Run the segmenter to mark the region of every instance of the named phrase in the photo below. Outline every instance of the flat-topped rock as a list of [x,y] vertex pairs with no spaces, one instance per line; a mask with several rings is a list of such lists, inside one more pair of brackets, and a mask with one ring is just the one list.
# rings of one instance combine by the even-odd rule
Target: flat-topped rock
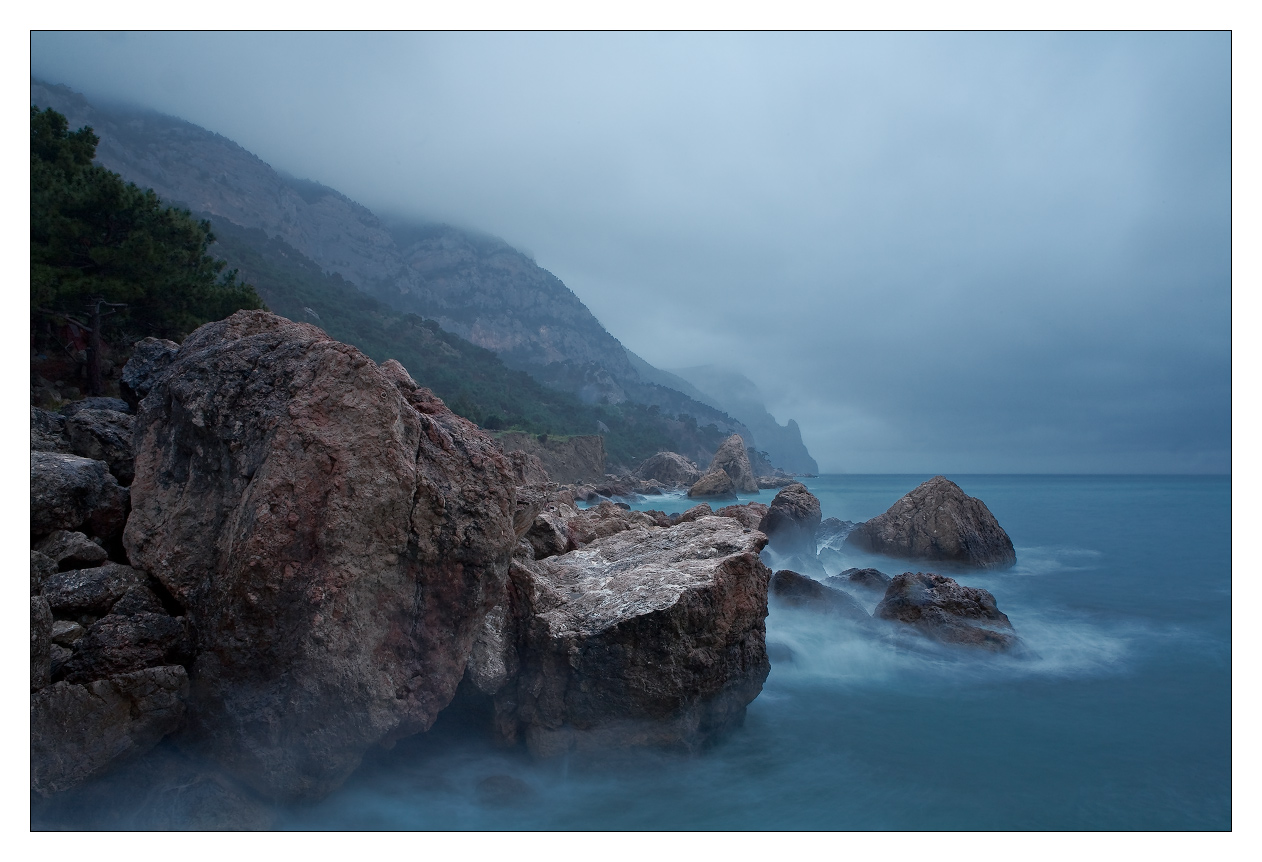
[[1015,565],[1016,555],[1010,538],[981,500],[968,496],[959,486],[942,476],[936,476],[914,489],[898,501],[884,514],[856,526],[846,538],[846,544],[859,550],[903,559],[950,563],[981,568],[1003,569]]
[[596,541],[580,550],[534,562],[514,561],[508,620],[516,629],[520,671],[495,694],[498,728],[509,739],[523,734],[531,750],[540,755],[631,745],[699,745],[743,721],[745,706],[757,696],[770,668],[764,640],[769,572],[757,556],[766,538],[733,520],[709,515],[668,528],[639,526]]

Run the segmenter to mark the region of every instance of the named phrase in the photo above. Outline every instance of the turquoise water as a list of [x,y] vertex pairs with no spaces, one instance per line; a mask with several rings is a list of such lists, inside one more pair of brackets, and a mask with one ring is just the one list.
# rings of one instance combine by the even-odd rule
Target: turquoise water
[[[1036,657],[1024,660],[979,655],[861,635],[837,621],[774,607],[767,621],[768,640],[789,647],[794,660],[775,663],[762,694],[750,706],[744,727],[710,749],[693,756],[646,751],[534,763],[521,749],[496,749],[453,716],[442,716],[435,728],[365,765],[342,790],[315,806],[287,811],[280,828],[498,829],[1140,829],[1218,830],[1231,828],[1231,639],[1230,478],[1224,477],[951,476],[967,493],[983,499],[1015,543],[1019,564],[1007,573],[955,573],[962,583],[989,589]],[[828,516],[857,521],[875,516],[928,476],[842,476],[806,480]],[[845,565],[872,565],[892,575],[907,568],[889,559],[853,555]],[[498,796],[478,787],[491,776],[511,776],[512,793]],[[689,500],[653,498],[635,506],[683,512]]]

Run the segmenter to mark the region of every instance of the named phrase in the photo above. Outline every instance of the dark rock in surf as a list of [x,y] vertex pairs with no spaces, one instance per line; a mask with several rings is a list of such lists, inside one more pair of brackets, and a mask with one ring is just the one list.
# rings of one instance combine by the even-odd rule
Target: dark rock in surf
[[769,548],[781,554],[800,554],[816,556],[816,533],[821,523],[821,507],[818,499],[801,483],[794,483],[781,490],[773,500],[757,528],[767,535]]
[[773,576],[770,583],[770,593],[780,605],[805,608],[862,622],[869,622],[871,617],[858,601],[843,591],[821,583],[790,570],[779,570]]
[[882,515],[856,526],[846,539],[847,544],[859,550],[904,559],[933,561],[985,568],[1004,569],[1015,564],[1016,556],[1011,540],[981,500],[968,496],[954,483],[942,476],[936,476],[909,492]]
[[1020,639],[1014,634],[1008,617],[999,610],[993,595],[987,590],[960,585],[952,578],[932,573],[908,573],[894,577],[874,612],[875,617],[909,625],[922,634],[944,643],[974,647],[996,652],[1014,651],[1020,649]]
[[816,531],[816,542],[819,549],[827,548],[840,551],[846,538],[856,525],[852,522],[830,517],[822,520]]
[[862,587],[867,589],[885,591],[891,581],[891,577],[873,568],[851,568],[843,571],[836,577],[839,581]]

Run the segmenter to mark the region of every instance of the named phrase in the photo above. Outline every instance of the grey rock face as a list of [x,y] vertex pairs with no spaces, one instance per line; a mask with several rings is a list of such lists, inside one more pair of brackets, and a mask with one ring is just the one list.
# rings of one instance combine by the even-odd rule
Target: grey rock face
[[30,690],[34,692],[48,685],[50,681],[50,650],[52,643],[54,620],[47,601],[41,597],[30,597]]
[[735,489],[731,477],[725,472],[721,470],[715,470],[702,476],[689,490],[687,496],[693,498],[736,499]]
[[875,617],[907,624],[928,637],[946,643],[974,647],[996,652],[1012,651],[1021,645],[1007,616],[998,610],[994,596],[987,590],[962,586],[951,578],[932,573],[908,573],[893,578],[882,600],[873,613]]
[[731,519],[708,516],[672,527],[637,527],[600,539],[580,550],[534,562],[515,561],[510,589],[510,618],[516,620],[521,669],[514,681],[499,690],[495,699],[500,731],[509,737],[523,733],[531,750],[544,757],[569,750],[644,745],[698,745],[742,721],[746,705],[759,693],[770,667],[765,648],[766,589],[770,573],[757,557],[765,538]]
[[85,410],[102,410],[127,414],[131,413],[132,409],[125,400],[108,397],[93,396],[69,403],[61,408],[59,412],[62,416],[69,418],[73,417]]
[[57,620],[52,623],[51,636],[52,642],[66,647],[70,647],[87,632],[84,627],[75,622],[66,620]]
[[63,679],[72,683],[82,683],[143,669],[184,663],[192,650],[184,618],[174,618],[162,613],[141,612],[125,616],[110,613],[94,623],[74,646],[74,654],[64,665]]
[[35,545],[34,550],[53,560],[60,571],[97,566],[106,561],[108,554],[103,547],[93,542],[84,533],[56,530]]
[[64,416],[47,410],[32,406],[30,410],[30,451],[38,451],[71,453],[70,443],[66,433]]
[[660,483],[667,487],[691,487],[701,476],[701,472],[695,464],[680,454],[672,452],[660,452],[645,460],[637,470],[637,476],[642,479]]
[[108,563],[100,567],[72,570],[52,575],[44,581],[40,591],[56,615],[68,617],[83,614],[101,616],[109,612],[113,606],[130,588],[144,585],[144,577],[133,568],[122,564]]
[[146,669],[82,685],[60,682],[45,687],[31,695],[30,715],[31,723],[31,791],[44,796],[67,790],[150,748],[180,724],[188,683],[187,674],[181,666]]
[[816,553],[816,533],[821,523],[821,510],[819,501],[802,483],[794,483],[781,490],[773,500],[758,528],[768,536],[769,546],[779,554],[802,554],[814,557]]
[[55,530],[79,531],[105,539],[117,536],[121,531],[127,517],[128,491],[120,486],[104,462],[66,454],[33,451],[30,456],[31,534],[33,538],[44,536]]
[[830,517],[822,520],[816,531],[816,542],[819,550],[826,548],[837,550],[841,550],[845,539],[854,528],[855,524],[849,521],[843,521],[834,517]]
[[44,581],[58,571],[57,563],[40,552],[32,550],[30,558],[30,592],[32,596],[38,594]]
[[932,561],[985,568],[1003,569],[1015,565],[1016,557],[1011,540],[981,500],[968,496],[954,483],[942,476],[936,476],[909,492],[882,515],[856,526],[846,539],[847,544],[863,551],[904,559]]
[[80,409],[66,419],[66,432],[73,454],[105,462],[120,484],[126,486],[131,483],[134,470],[134,457],[131,440],[134,417],[121,411],[98,409]]
[[835,615],[860,622],[870,622],[871,617],[858,601],[842,590],[829,586],[790,570],[780,570],[775,573],[770,582],[770,593],[776,602],[785,606],[804,608]]
[[133,354],[123,368],[120,378],[120,390],[127,405],[134,411],[139,409],[139,403],[155,385],[177,354],[179,345],[172,341],[150,337],[146,337],[133,346]]
[[123,540],[130,559],[154,576],[182,606],[198,637],[187,729],[181,741],[203,752],[244,783],[271,799],[323,796],[347,777],[369,748],[428,728],[460,683],[475,635],[502,589],[516,541],[513,476],[501,450],[474,425],[456,416],[395,363],[377,364],[314,327],[253,310],[202,327],[189,336],[143,401],[137,418],[134,505]]
[[757,493],[759,489],[757,478],[755,477],[743,439],[737,434],[733,434],[723,441],[715,455],[706,473],[721,470],[729,475],[734,490],[743,493]]

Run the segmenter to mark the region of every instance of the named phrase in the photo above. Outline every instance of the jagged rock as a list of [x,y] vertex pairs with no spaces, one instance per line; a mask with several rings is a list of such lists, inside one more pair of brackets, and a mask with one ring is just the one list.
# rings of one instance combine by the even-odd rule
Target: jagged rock
[[551,480],[561,483],[598,483],[604,480],[606,457],[603,438],[599,435],[563,437],[552,437],[513,431],[496,433],[495,438],[505,452],[520,452],[537,457]]
[[515,545],[513,476],[501,450],[473,424],[455,415],[392,360],[379,367],[354,347],[336,342],[319,329],[260,311],[243,311],[191,333],[141,404],[136,423],[136,476],[124,543],[131,560],[152,574],[181,605],[198,636],[188,721],[181,741],[213,757],[225,770],[270,799],[317,798],[343,782],[369,748],[426,729],[452,699],[482,620],[500,594]]
[[715,514],[709,504],[702,503],[688,509],[684,513],[671,517],[671,526],[694,521],[702,517],[711,516]]
[[51,638],[52,642],[69,648],[86,633],[86,629],[78,623],[67,620],[57,620],[52,623]]
[[944,562],[983,568],[1009,569],[1017,560],[1011,540],[981,500],[968,496],[954,483],[942,476],[936,476],[909,492],[882,515],[856,526],[846,539],[848,544],[862,551],[905,559]]
[[840,520],[834,517],[830,517],[822,520],[816,531],[816,543],[819,550],[826,548],[840,551],[846,538],[856,525],[852,522]]
[[30,560],[30,591],[32,595],[38,594],[44,581],[52,575],[57,573],[58,569],[56,561],[37,551],[32,550]]
[[94,396],[71,402],[60,409],[58,413],[67,418],[71,418],[86,410],[100,410],[130,414],[133,408],[125,401],[121,399],[109,397]]
[[34,692],[48,685],[50,681],[50,651],[55,623],[48,603],[43,597],[30,597],[30,690]]
[[515,536],[520,540],[526,535],[533,525],[536,518],[551,501],[551,494],[544,488],[540,486],[518,486],[516,494],[513,522]]
[[66,432],[73,454],[105,462],[120,484],[126,486],[130,484],[133,476],[134,460],[131,437],[134,417],[120,411],[97,409],[82,409],[69,415],[66,421]]
[[873,568],[850,568],[841,572],[836,578],[840,584],[844,583],[884,592],[891,581],[891,577]]
[[125,616],[110,613],[94,623],[74,646],[74,655],[64,666],[64,680],[74,683],[83,683],[147,668],[186,663],[191,650],[184,618],[174,618],[162,613],[141,612]]
[[35,545],[34,550],[53,560],[59,571],[97,566],[106,561],[109,555],[102,546],[92,541],[82,533],[63,530],[56,530]]
[[505,736],[524,734],[528,747],[542,757],[568,751],[651,744],[697,745],[742,722],[746,706],[759,693],[770,667],[765,646],[766,591],[769,573],[757,555],[766,538],[730,519],[709,516],[668,528],[636,527],[599,540],[577,551],[529,563],[515,561],[510,589],[510,617],[517,621],[521,668],[515,680],[495,694],[497,725]]
[[183,666],[146,669],[82,685],[59,681],[32,694],[30,709],[31,742],[30,746],[31,792],[45,796],[64,791],[152,748],[161,738],[179,726],[189,681]]
[[544,510],[539,513],[524,537],[532,547],[534,559],[539,559],[565,553],[574,548],[565,524],[578,514],[578,510],[571,504],[560,501],[555,501],[546,505]]
[[65,418],[57,413],[32,406],[30,410],[30,445],[31,451],[71,453],[70,439],[66,436]]
[[551,480],[541,460],[535,455],[519,451],[507,451],[506,456],[514,477],[517,486],[534,485],[547,485]]
[[[487,695],[494,695],[517,674],[520,666],[516,647],[513,621],[509,618],[510,608],[506,592],[499,602],[487,615],[474,641],[466,669],[466,676],[479,691]],[[514,558],[515,565],[519,558]]]
[[643,461],[636,473],[643,480],[661,483],[669,487],[690,487],[702,476],[701,471],[693,462],[678,453],[670,452],[660,452]]
[[144,577],[132,567],[115,563],[107,563],[95,568],[70,570],[53,575],[46,579],[41,588],[41,593],[48,601],[54,613],[60,616],[72,616],[81,614],[104,615],[131,588],[144,583]]
[[791,607],[806,608],[862,622],[869,622],[872,618],[857,600],[842,590],[829,586],[790,570],[779,570],[772,576],[770,583],[770,593],[778,603]]
[[819,501],[802,483],[794,483],[784,488],[776,495],[757,528],[767,535],[769,547],[780,554],[802,554],[814,557],[816,553],[816,533],[821,523],[821,510]]
[[31,534],[34,539],[58,529],[83,532],[89,535],[108,539],[119,535],[127,516],[128,490],[120,486],[104,462],[67,454],[33,451],[30,456],[31,462]]
[[119,387],[122,398],[133,411],[139,409],[139,403],[156,383],[174,359],[179,349],[179,345],[172,341],[151,337],[147,337],[134,344],[132,355],[124,367],[120,376]]
[[716,516],[733,518],[739,521],[746,527],[752,529],[759,529],[760,524],[769,509],[766,504],[754,502],[744,504],[727,506],[715,511]]
[[907,624],[926,636],[942,642],[977,647],[996,652],[1010,651],[1021,645],[1006,615],[999,611],[993,595],[987,590],[960,585],[951,578],[932,573],[907,573],[894,577],[874,612],[875,617]]
[[599,539],[639,526],[649,527],[658,526],[656,519],[648,513],[629,511],[609,501],[605,501],[593,508],[578,512],[566,521],[566,529],[571,545],[577,549]]
[[734,486],[729,474],[721,470],[716,470],[706,474],[693,485],[686,494],[689,498],[737,499]]
[[129,588],[110,608],[110,615],[129,616],[142,613],[152,613],[161,614],[167,612],[158,596],[148,586],[138,585]]
[[744,441],[739,434],[733,434],[723,441],[715,455],[707,471],[709,474],[721,469],[729,476],[732,482],[733,490],[745,493],[757,493],[759,489],[758,482],[753,472]]

